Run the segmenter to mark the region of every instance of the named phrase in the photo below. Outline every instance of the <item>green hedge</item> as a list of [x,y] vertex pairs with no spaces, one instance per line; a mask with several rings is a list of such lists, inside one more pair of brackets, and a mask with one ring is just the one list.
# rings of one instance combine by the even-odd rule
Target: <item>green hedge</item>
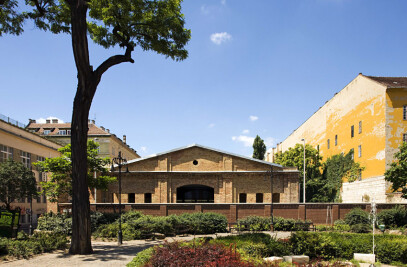
[[[292,219],[288,218],[288,219],[280,217],[274,217],[272,221],[272,217],[253,216],[249,216],[241,220],[240,218],[237,222],[237,223],[249,225],[251,231],[268,231],[270,230],[270,226],[273,222],[273,229],[276,231],[291,231],[302,230],[297,228],[294,223],[301,223],[306,221]],[[311,222],[309,220],[305,222]]]
[[66,235],[59,233],[43,233],[39,232],[41,233],[36,233],[30,237],[26,235],[19,235],[20,237],[16,239],[0,238],[0,256],[10,256],[18,258],[26,258],[33,255],[42,253],[46,252],[50,252],[54,250],[67,248],[68,239]]
[[378,215],[377,218],[379,224],[383,224],[387,227],[385,228],[390,228],[405,227],[407,224],[407,209],[403,207],[399,206],[395,206],[394,208],[386,210],[381,211]]
[[[215,213],[196,213],[166,216],[167,217],[143,215],[137,212],[128,212],[122,216],[122,231],[124,240],[142,239],[144,233],[161,233],[167,236],[171,236],[179,233],[178,231],[182,228],[186,228],[188,233],[193,234],[211,234],[221,232],[226,232],[227,224],[227,218],[223,215]],[[114,238],[117,236],[118,226],[119,226],[118,221],[113,223],[99,226],[93,234],[94,237],[103,238]]]
[[[304,254],[309,256],[312,258],[320,258],[327,259],[340,258],[349,260],[353,258],[353,253],[372,253],[372,234],[329,233],[296,232],[290,239],[290,243],[294,254]],[[406,265],[407,261],[407,237],[403,236],[389,235],[375,235],[375,241],[376,247],[375,251],[378,261],[385,263],[400,262]]]

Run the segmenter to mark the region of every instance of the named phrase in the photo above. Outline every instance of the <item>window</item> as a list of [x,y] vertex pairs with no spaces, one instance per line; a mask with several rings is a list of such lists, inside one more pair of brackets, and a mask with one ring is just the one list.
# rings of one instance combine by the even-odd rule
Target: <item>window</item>
[[338,142],[338,135],[335,135],[335,146],[337,146]]
[[22,162],[27,168],[31,168],[31,153],[26,152],[22,151],[21,150],[21,155],[20,155]]
[[20,218],[20,222],[22,223],[26,223],[26,216],[25,215],[21,215]]
[[327,142],[327,148],[330,149],[330,139],[328,139]]
[[358,172],[358,180],[361,181],[362,179],[362,169],[359,169]]
[[362,121],[359,121],[359,134],[363,133],[362,132]]
[[47,203],[47,198],[45,192],[44,192],[42,196],[43,200],[43,203]]
[[352,125],[351,128],[351,138],[355,137],[354,136],[354,125]]
[[256,193],[256,203],[263,203],[263,193]]
[[362,148],[360,144],[358,147],[358,156],[361,157],[362,155]]
[[145,193],[144,196],[144,203],[152,203],[152,194],[150,193]]
[[272,202],[275,203],[279,203],[280,201],[280,193],[273,193],[272,196]]
[[403,108],[403,120],[407,120],[407,105],[404,105]]
[[44,130],[43,133],[45,135],[49,135],[50,134],[50,130]]
[[69,135],[71,135],[71,130],[67,130],[66,134]]
[[407,133],[404,133],[403,136],[403,142],[407,142]]
[[2,145],[0,145],[0,162],[3,162],[8,160],[9,159],[13,159],[13,148]]
[[36,198],[37,202],[37,203],[41,203],[41,196],[40,191],[41,193],[41,189],[39,186],[37,189],[38,194]]
[[354,151],[353,147],[350,151],[351,155],[351,159],[354,160]]
[[66,135],[66,130],[59,130],[58,133],[58,135]]
[[247,201],[247,194],[245,193],[240,193],[239,196],[239,203],[246,203]]
[[135,193],[129,193],[128,196],[128,203],[135,203]]
[[39,172],[39,180],[38,178],[39,182],[46,182],[47,180],[47,173],[45,172]]

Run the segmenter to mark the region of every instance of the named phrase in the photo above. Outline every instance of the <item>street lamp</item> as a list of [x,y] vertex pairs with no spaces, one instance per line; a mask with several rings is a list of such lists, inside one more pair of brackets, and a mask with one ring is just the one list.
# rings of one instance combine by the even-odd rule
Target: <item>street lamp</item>
[[[122,157],[121,152],[120,150],[117,157],[113,158],[112,161],[111,172],[115,171],[114,170],[114,165],[118,165],[117,166],[119,170],[119,191],[118,195],[119,201],[119,222],[118,241],[118,245],[121,245],[122,243],[122,236],[121,217],[121,169],[123,165],[128,161]],[[129,173],[128,168],[126,168],[126,173]]]
[[304,157],[303,170],[303,202],[304,204],[306,202],[305,193],[306,195],[305,190],[305,180],[306,172],[305,174],[306,168],[305,152],[305,139],[302,139],[300,140],[304,142],[303,149],[304,147],[303,159]]

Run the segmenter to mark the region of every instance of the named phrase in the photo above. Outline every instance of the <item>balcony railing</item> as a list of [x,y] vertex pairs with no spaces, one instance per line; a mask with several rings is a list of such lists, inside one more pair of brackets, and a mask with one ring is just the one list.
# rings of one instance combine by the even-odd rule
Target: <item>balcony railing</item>
[[21,128],[25,128],[26,126],[26,124],[24,124],[11,118],[6,116],[2,114],[0,114],[0,120],[2,120],[9,123],[19,127]]

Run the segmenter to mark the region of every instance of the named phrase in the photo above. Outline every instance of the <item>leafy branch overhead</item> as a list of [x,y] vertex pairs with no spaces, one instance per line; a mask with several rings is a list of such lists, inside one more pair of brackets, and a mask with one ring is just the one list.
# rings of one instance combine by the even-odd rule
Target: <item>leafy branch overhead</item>
[[[63,156],[52,158],[47,158],[46,161],[33,163],[33,165],[39,166],[43,172],[50,172],[50,180],[45,182],[41,182],[44,191],[49,198],[51,202],[56,202],[59,198],[67,195],[72,196],[72,172],[71,149],[71,145],[69,144],[58,150]],[[99,144],[91,140],[88,140],[87,147],[88,170],[87,174],[88,184],[90,188],[95,188],[103,190],[106,190],[109,184],[116,181],[116,177],[112,177],[108,175],[108,169],[106,168],[110,163],[109,158],[97,158]],[[94,172],[99,174],[95,180],[94,176]]]

